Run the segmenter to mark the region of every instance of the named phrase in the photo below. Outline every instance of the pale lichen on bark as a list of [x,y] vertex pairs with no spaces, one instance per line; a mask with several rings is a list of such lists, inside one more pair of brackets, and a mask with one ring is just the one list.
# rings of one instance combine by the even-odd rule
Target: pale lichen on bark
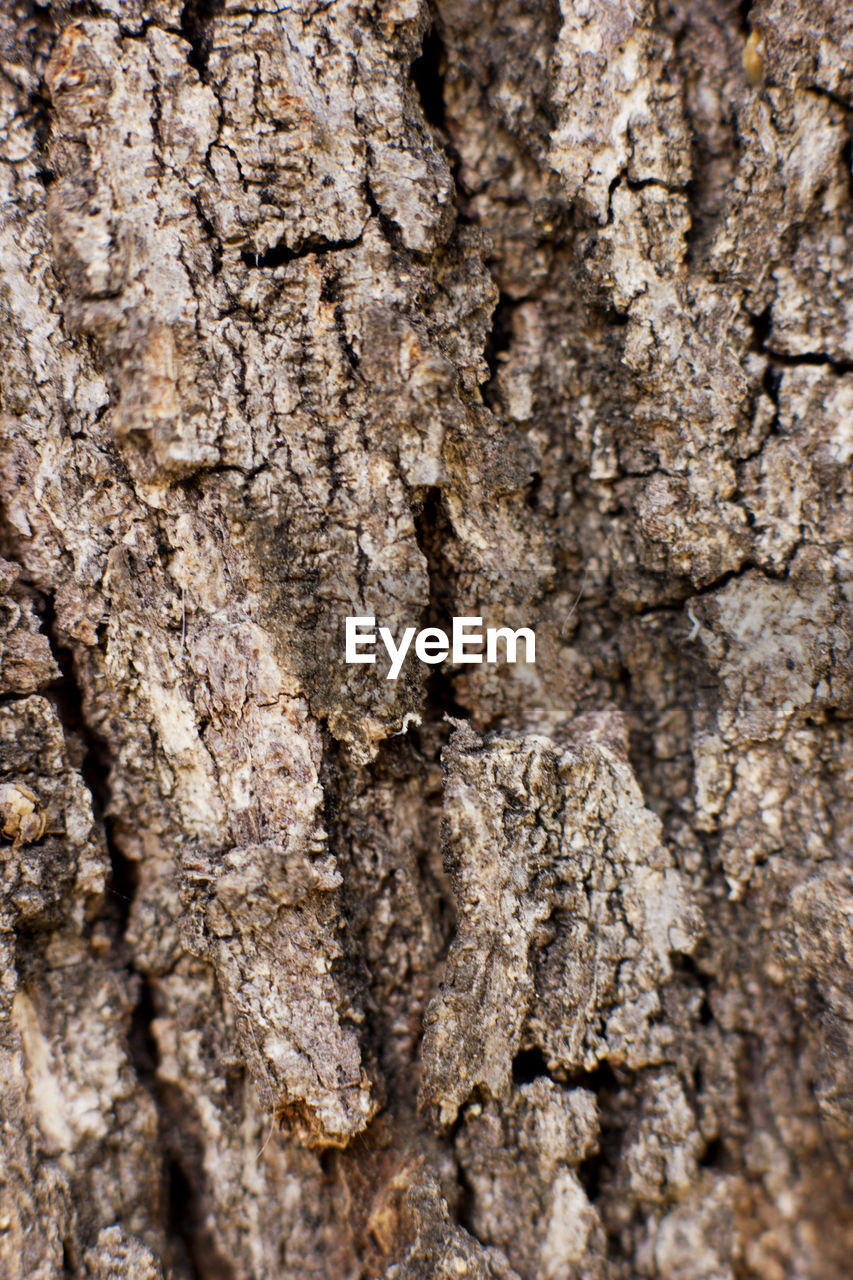
[[[718,1280],[846,1277],[850,1242],[850,912],[853,452],[850,124],[853,9],[809,1],[503,0],[487,9],[463,0],[297,0],[10,0],[0,8],[0,772],[5,840],[0,850],[0,1268],[11,1277],[322,1277]],[[410,656],[399,680],[342,659],[346,615],[373,615],[394,632],[477,614],[487,625],[535,626],[537,664],[426,669]]]

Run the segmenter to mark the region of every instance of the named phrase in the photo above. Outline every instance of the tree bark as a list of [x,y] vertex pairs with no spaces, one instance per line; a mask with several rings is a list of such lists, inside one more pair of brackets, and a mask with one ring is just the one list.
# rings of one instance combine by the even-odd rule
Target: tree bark
[[[853,292],[850,149],[853,5],[802,0],[435,0],[187,0],[5,0],[0,9],[2,407],[0,613],[0,1268],[4,1276],[204,1280],[478,1280],[841,1280],[849,1275],[853,1114],[853,790],[853,587]],[[344,662],[344,618],[371,615],[394,634],[465,617],[536,631],[536,662],[427,666],[410,653],[396,682],[387,665]]]

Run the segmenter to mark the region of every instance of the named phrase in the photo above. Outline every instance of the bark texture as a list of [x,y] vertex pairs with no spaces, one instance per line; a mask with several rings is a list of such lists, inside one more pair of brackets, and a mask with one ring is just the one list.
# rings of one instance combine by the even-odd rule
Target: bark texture
[[[0,501],[0,1271],[11,1280],[357,1280],[847,1280],[853,1237],[853,878],[853,509],[852,4],[805,0],[355,0],[4,0],[0,6]],[[343,618],[368,614],[398,632],[463,616],[537,630],[536,664],[427,668],[410,655],[399,680],[343,661]]]

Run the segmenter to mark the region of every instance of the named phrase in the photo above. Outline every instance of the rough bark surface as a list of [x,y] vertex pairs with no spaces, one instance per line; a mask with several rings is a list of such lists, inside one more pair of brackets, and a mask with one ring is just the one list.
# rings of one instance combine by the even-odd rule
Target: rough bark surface
[[[847,1280],[853,1236],[853,877],[853,399],[852,4],[805,0],[336,0],[3,0],[0,4],[0,502],[0,1272],[12,1280],[357,1280]],[[536,665],[388,669],[343,663],[343,619],[372,613],[395,633],[465,615],[537,630]]]

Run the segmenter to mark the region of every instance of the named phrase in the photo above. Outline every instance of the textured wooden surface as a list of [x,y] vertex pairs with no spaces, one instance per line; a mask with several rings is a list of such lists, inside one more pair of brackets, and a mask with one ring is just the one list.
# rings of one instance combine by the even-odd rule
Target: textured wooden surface
[[[801,0],[494,0],[383,0],[3,2],[0,6],[0,817],[0,1269],[4,1276],[203,1280],[636,1280],[847,1280],[851,1247],[853,700],[853,292],[850,149],[853,6]],[[377,665],[344,664],[344,617],[368,614],[397,633],[466,616],[537,631],[537,664],[426,668],[411,654],[395,682]]]

